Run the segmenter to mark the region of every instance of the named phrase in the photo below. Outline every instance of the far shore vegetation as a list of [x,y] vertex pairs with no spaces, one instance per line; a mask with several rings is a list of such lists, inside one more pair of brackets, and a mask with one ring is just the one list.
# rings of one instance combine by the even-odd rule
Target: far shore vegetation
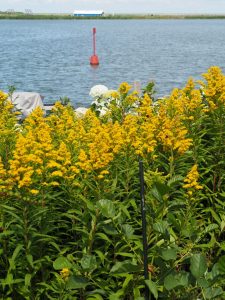
[[51,14],[44,13],[40,14],[29,12],[29,13],[9,11],[10,12],[1,12],[0,10],[0,19],[28,19],[33,20],[37,19],[42,20],[42,19],[51,20],[51,19],[58,20],[87,19],[225,19],[225,13],[224,15],[212,14],[150,14],[152,13],[146,14],[104,14],[104,16],[94,17],[76,17],[71,14],[59,14],[49,13]]

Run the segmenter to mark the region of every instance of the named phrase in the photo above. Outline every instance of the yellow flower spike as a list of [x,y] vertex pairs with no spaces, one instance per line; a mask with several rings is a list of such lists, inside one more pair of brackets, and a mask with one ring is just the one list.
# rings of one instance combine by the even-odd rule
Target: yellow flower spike
[[36,173],[39,175],[42,175],[43,171],[43,169],[42,171],[39,167],[39,169],[36,169]]
[[187,192],[189,196],[192,196],[193,195],[193,191],[190,190]]
[[53,177],[63,177],[63,173],[60,171],[55,171],[53,172],[52,172],[50,176]]
[[157,123],[158,121],[157,136],[158,142],[163,145],[164,150],[170,152],[171,150],[175,151],[181,155],[187,151],[191,147],[192,143],[192,139],[188,138],[188,131],[184,124],[184,120],[186,119],[184,111],[184,106],[180,106],[182,102],[175,97],[181,95],[177,89],[173,92],[172,96],[167,99],[165,99],[159,103],[158,114],[158,118]]
[[118,99],[119,97],[119,95],[117,91],[114,91],[110,93],[110,96],[114,99]]
[[6,171],[3,164],[2,159],[0,156],[0,176],[2,179],[5,175],[6,177]]
[[36,195],[40,192],[39,191],[35,189],[31,189],[30,192],[31,194]]
[[[9,174],[14,181],[14,186],[20,188],[32,186],[37,183],[44,186],[45,178],[49,169],[54,168],[56,173],[49,174],[48,177],[51,183],[51,178],[56,176],[63,177],[62,172],[57,169],[61,169],[61,163],[65,158],[68,161],[69,156],[67,155],[65,147],[61,146],[59,147],[53,144],[52,135],[52,130],[47,123],[48,119],[43,116],[42,110],[38,108],[28,117],[26,119],[24,123],[24,132],[19,135],[14,153],[14,158],[10,162],[10,167]],[[64,155],[63,159],[60,155]],[[58,162],[56,158],[60,158]]]
[[100,174],[103,175],[108,175],[109,173],[109,171],[107,170],[103,170],[103,172],[102,170]]
[[184,180],[185,183],[187,183],[183,185],[183,188],[187,189],[191,189],[188,191],[189,195],[192,195],[192,189],[198,190],[203,189],[203,187],[202,186],[198,184],[199,175],[198,171],[198,167],[196,163],[191,169]]
[[132,87],[133,86],[131,86],[126,82],[124,82],[120,84],[119,89],[118,88],[119,93],[123,95],[123,94],[127,94],[130,90]]
[[137,96],[137,94],[133,92],[133,93],[127,96],[126,99],[126,104],[130,106],[134,105],[139,99]]
[[9,190],[9,187],[6,185],[9,183],[7,179],[7,172],[3,164],[2,159],[0,156],[0,192],[7,190],[5,189]]
[[63,280],[67,281],[70,275],[70,270],[67,268],[63,268],[60,272],[60,274]]
[[51,186],[59,186],[60,184],[58,182],[54,181],[49,184]]
[[0,105],[4,104],[4,102],[8,99],[8,95],[5,93],[1,91],[0,92]]
[[46,167],[50,169],[53,168],[60,168],[60,164],[55,161],[51,160],[47,163]]
[[187,83],[184,89],[183,88],[183,92],[188,93],[194,89],[195,87],[195,83],[193,79],[194,78],[189,78]]
[[8,99],[8,95],[0,91],[0,137],[1,145],[0,154],[4,160],[6,156],[9,159],[11,159],[12,153],[12,149],[14,148],[14,144],[16,140],[17,135],[19,134],[17,120],[16,114],[13,110],[13,104]]
[[137,107],[137,112],[142,116],[144,117],[151,118],[153,117],[153,111],[152,100],[146,92],[143,97],[140,101],[140,104],[138,108]]
[[212,66],[208,71],[208,72],[202,75],[205,80],[205,82],[201,82],[201,88],[204,95],[204,96],[208,102],[209,106],[209,110],[213,110],[217,109],[220,105],[224,105],[225,104],[225,100],[224,96],[225,92],[225,77],[222,72],[220,68],[216,66]]

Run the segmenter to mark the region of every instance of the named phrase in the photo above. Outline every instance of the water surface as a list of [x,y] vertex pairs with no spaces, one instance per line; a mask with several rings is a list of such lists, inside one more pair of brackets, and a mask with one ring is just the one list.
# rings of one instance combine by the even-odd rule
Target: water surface
[[[40,92],[45,98],[45,102],[54,101],[64,96],[68,96],[75,105],[88,105],[91,100],[88,94],[91,87],[97,84],[103,84],[112,89],[117,88],[120,83],[124,81],[131,83],[139,79],[144,86],[149,80],[154,80],[159,95],[168,95],[173,87],[182,87],[190,76],[198,79],[211,65],[218,65],[225,71],[225,20],[69,20],[0,20],[0,89],[7,90],[8,85],[15,85],[17,90]],[[100,61],[100,67],[93,69],[89,64],[89,58],[92,53],[92,27],[97,27],[97,51]]]

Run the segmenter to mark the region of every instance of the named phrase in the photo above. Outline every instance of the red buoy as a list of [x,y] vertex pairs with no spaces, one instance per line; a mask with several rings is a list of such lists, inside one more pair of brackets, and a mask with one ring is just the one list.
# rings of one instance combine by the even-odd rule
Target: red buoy
[[96,28],[93,28],[93,54],[90,58],[90,64],[94,66],[100,65],[99,64],[99,60],[97,55],[96,54]]

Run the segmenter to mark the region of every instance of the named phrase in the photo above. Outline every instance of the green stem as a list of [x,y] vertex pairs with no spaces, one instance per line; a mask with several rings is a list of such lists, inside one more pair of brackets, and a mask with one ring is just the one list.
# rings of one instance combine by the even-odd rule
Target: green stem
[[99,210],[97,208],[96,212],[96,216],[93,216],[92,222],[93,221],[91,230],[89,236],[89,240],[88,251],[87,251],[89,255],[93,252],[92,251],[94,240],[95,235],[97,228],[97,222],[99,214]]
[[170,156],[169,163],[170,161],[169,166],[169,173],[171,179],[174,173],[174,155],[172,147],[170,153],[171,155]]

